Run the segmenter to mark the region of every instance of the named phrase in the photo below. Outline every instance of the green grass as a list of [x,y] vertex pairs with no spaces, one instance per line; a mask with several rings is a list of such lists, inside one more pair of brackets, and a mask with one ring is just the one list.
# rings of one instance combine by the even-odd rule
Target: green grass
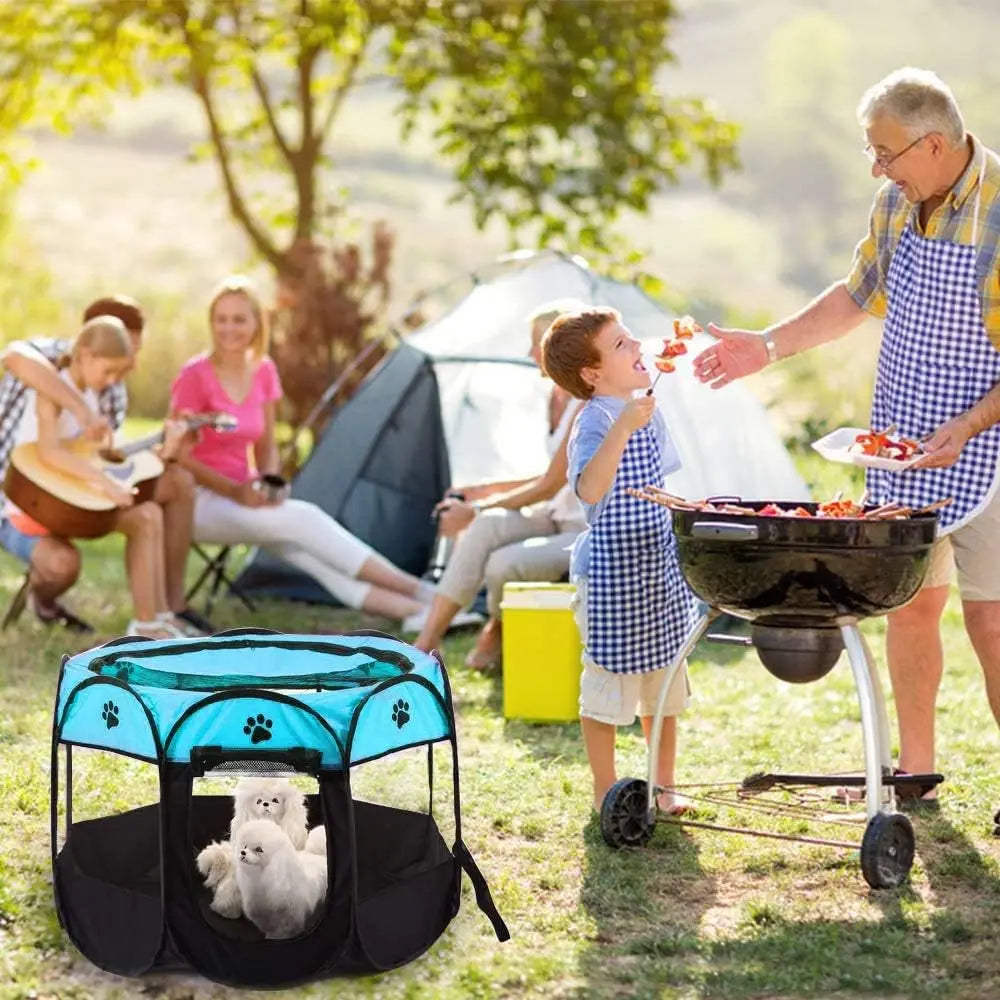
[[[647,849],[614,853],[605,847],[590,811],[589,776],[576,725],[538,726],[502,718],[502,679],[478,676],[460,665],[473,636],[458,633],[445,644],[458,715],[466,841],[485,872],[513,937],[498,945],[465,882],[462,911],[442,940],[421,960],[386,976],[323,983],[278,995],[316,997],[493,998],[497,997],[658,998],[982,998],[1000,995],[1000,961],[994,939],[1000,912],[1000,842],[991,837],[991,817],[1000,800],[995,777],[997,734],[983,695],[982,681],[953,600],[945,616],[947,667],[938,716],[943,808],[938,816],[916,816],[917,858],[909,884],[897,891],[869,891],[861,875],[856,851],[660,825]],[[190,976],[159,975],[140,983],[104,974],[76,953],[57,925],[52,902],[47,836],[49,731],[53,687],[61,655],[74,648],[65,633],[44,630],[26,619],[4,636],[0,689],[0,997],[112,998],[147,993],[168,998],[242,996]],[[860,713],[846,661],[815,685],[788,686],[770,677],[751,654],[710,644],[699,649],[690,670],[696,700],[682,721],[679,778],[682,783],[734,782],[757,770],[861,770]],[[73,594],[75,606],[111,637],[127,620],[118,545],[102,541],[85,544],[85,577]],[[222,601],[215,614],[220,628],[254,623],[287,630],[334,631],[378,623],[344,611],[269,604],[250,617],[237,602]],[[155,795],[148,768],[123,760],[107,761],[78,787],[86,811],[128,807]],[[637,726],[618,736],[620,775],[642,776],[646,758]],[[813,822],[780,820],[776,830],[859,841],[862,827],[830,829]],[[755,820],[727,804],[708,803],[699,818],[730,826]],[[0,565],[0,603],[18,583],[19,569],[6,559]],[[834,477],[822,487],[855,492],[848,470],[812,465]],[[882,623],[873,620],[864,630],[881,662]],[[541,683],[544,664],[531,664]]]

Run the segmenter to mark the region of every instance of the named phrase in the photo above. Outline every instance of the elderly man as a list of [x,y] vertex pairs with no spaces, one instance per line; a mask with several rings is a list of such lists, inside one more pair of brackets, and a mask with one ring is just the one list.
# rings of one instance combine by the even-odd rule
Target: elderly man
[[[797,314],[760,332],[709,328],[718,340],[694,360],[697,377],[717,388],[780,359],[844,335],[870,314],[884,319],[870,424],[881,429],[895,424],[902,435],[923,440],[927,455],[906,473],[869,470],[866,481],[874,500],[920,506],[949,496],[955,501],[941,512],[940,531],[923,588],[911,603],[888,616],[887,656],[900,729],[899,770],[914,773],[934,772],[935,703],[944,665],[940,625],[954,561],[957,571],[966,629],[983,671],[991,710],[1000,723],[1000,498],[996,497],[1000,431],[1000,159],[967,131],[951,90],[932,72],[908,68],[893,72],[865,93],[857,109],[873,177],[885,179],[875,198],[867,235],[857,246],[851,271]],[[934,802],[933,790],[925,792],[925,801]]]

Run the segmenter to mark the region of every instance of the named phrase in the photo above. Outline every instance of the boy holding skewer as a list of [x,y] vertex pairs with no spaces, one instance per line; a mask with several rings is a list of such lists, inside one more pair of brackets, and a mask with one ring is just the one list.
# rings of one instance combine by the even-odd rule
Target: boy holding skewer
[[[581,728],[593,778],[594,808],[599,811],[606,794],[616,780],[614,753],[616,727],[633,723],[637,710],[648,741],[664,670],[672,663],[697,615],[696,601],[680,573],[668,510],[638,498],[628,490],[662,485],[664,476],[680,467],[679,457],[653,397],[636,391],[650,388],[651,378],[640,358],[640,349],[614,309],[601,308],[559,316],[545,334],[541,347],[543,371],[557,384],[586,403],[578,415],[569,443],[569,481],[583,505],[588,527],[574,545],[570,573],[578,592],[577,618],[584,644],[580,699]],[[658,806],[676,815],[688,808],[673,792],[676,749],[676,716],[687,706],[689,690],[684,667],[673,678],[664,709],[665,716],[657,759]]]

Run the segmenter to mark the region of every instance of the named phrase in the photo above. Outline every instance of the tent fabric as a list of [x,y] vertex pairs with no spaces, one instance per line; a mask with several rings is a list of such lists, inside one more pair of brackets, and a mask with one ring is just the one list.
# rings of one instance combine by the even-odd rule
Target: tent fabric
[[[666,336],[671,338],[673,317],[636,285],[597,275],[581,259],[548,252],[513,255],[471,276],[469,291],[442,314],[415,331],[333,416],[306,467],[294,483],[293,494],[314,501],[392,560],[417,575],[424,572],[435,529],[428,515],[434,504],[421,494],[422,505],[394,505],[400,520],[389,521],[393,481],[410,469],[424,483],[434,479],[438,500],[447,486],[533,477],[546,469],[544,431],[550,385],[527,359],[531,339],[526,316],[553,299],[571,298],[618,309],[631,332],[641,341],[648,368]],[[810,497],[762,403],[739,382],[718,392],[694,379],[689,362],[710,339],[705,333],[694,340],[687,355],[679,357],[676,371],[659,379],[654,392],[682,457],[682,468],[666,478],[666,489],[696,499],[714,495],[801,500]],[[332,598],[297,572],[258,552],[236,582],[243,591],[262,596]],[[387,409],[399,414],[397,434],[386,436],[377,415]],[[433,388],[416,395],[402,370],[420,386],[416,373],[433,378]],[[369,489],[372,482],[383,484],[377,497]],[[383,506],[377,514],[365,506],[379,501]],[[349,476],[363,469],[354,483]]]
[[[420,575],[428,564],[434,539],[433,508],[451,482],[441,414],[442,410],[433,362],[426,354],[404,343],[399,346],[372,372],[348,402],[334,413],[292,485],[292,496],[317,503],[338,522],[398,566]],[[243,593],[319,603],[337,603],[332,596],[310,577],[276,557],[258,549],[234,583]]]

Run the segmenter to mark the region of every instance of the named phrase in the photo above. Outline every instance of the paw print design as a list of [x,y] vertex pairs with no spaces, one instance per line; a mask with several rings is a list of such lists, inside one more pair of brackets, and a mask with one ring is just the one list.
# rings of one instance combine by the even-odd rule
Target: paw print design
[[109,730],[119,725],[120,721],[119,716],[119,710],[116,704],[110,701],[103,704],[102,718]]
[[393,706],[392,715],[392,721],[396,724],[398,729],[402,729],[410,719],[409,708],[409,703],[403,699],[399,699]]
[[259,714],[255,717],[251,716],[247,718],[247,723],[243,730],[245,734],[250,735],[251,743],[256,744],[272,739],[272,735],[271,731],[273,724],[272,719],[267,719],[263,714]]

